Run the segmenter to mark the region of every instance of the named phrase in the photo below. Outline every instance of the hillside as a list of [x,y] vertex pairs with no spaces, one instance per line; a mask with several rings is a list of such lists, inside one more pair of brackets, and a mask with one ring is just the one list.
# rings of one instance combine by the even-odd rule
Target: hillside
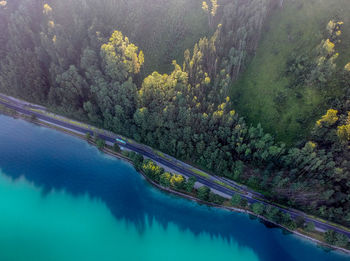
[[340,91],[339,86],[329,85],[321,90],[317,85],[312,86],[308,85],[293,86],[294,76],[286,74],[288,60],[292,58],[293,53],[308,55],[313,52],[326,36],[326,27],[329,21],[333,19],[344,22],[342,29],[341,42],[335,46],[339,56],[336,62],[339,70],[343,68],[346,63],[350,61],[350,4],[348,0],[336,0],[332,1],[324,0],[298,0],[294,1],[285,1],[282,9],[274,12],[266,24],[262,34],[262,38],[255,56],[248,65],[246,71],[232,87],[231,94],[235,108],[242,115],[253,125],[260,123],[267,132],[274,133],[278,139],[290,143],[306,137],[318,118],[326,112],[330,105],[328,101],[331,97],[338,96]]

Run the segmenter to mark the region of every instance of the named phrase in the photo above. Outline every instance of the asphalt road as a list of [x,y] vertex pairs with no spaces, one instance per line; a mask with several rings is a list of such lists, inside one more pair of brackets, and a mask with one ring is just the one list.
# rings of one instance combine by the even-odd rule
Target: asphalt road
[[[331,229],[344,234],[350,237],[350,232],[334,226],[309,217],[305,214],[300,212],[279,207],[280,206],[273,205],[252,197],[250,193],[245,194],[233,191],[212,181],[206,179],[185,167],[180,166],[138,146],[130,143],[122,144],[120,142],[120,145],[132,151],[136,152],[176,171],[188,177],[194,176],[200,183],[230,196],[234,195],[236,193],[240,194],[242,198],[246,198],[249,203],[261,203],[265,205],[272,205],[285,213],[289,213],[293,219],[300,216],[304,218],[306,222],[313,222],[316,228],[324,230],[329,230]],[[66,128],[86,134],[87,133],[94,134],[91,130],[54,118],[42,114],[37,112],[26,109],[24,105],[13,100],[6,102],[0,99],[0,104],[26,115],[32,116],[33,114],[38,119],[46,121]],[[104,134],[99,134],[100,138],[110,142],[115,143],[115,138]],[[238,186],[240,190],[244,187]]]

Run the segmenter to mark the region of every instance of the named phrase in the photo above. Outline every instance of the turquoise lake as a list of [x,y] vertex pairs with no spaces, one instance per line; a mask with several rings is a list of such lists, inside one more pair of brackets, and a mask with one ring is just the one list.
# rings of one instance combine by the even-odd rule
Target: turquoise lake
[[23,121],[0,115],[0,261],[9,261],[94,260],[98,261],[119,260],[163,261],[168,260],[237,260],[266,260],[331,261],[350,260],[350,257],[335,251],[327,251],[310,242],[292,234],[288,234],[277,228],[270,228],[258,220],[245,215],[207,207],[196,203],[161,192],[151,186],[127,163],[103,154],[82,140],[59,132],[34,125]]

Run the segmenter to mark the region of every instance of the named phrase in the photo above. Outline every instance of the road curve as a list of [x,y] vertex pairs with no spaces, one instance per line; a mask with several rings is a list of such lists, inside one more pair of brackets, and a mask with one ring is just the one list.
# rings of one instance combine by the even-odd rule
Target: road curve
[[[149,151],[127,142],[127,143],[121,145],[132,151],[136,152],[176,171],[188,177],[195,177],[200,183],[230,196],[234,195],[236,193],[240,194],[242,198],[246,199],[250,203],[260,203],[266,206],[271,205],[286,213],[290,214],[292,218],[303,217],[306,222],[314,222],[316,229],[327,230],[333,230],[346,235],[350,238],[350,232],[329,224],[310,217],[303,213],[283,208],[252,197],[243,193],[236,192],[212,181],[206,179],[192,171],[184,167],[175,164]],[[23,114],[30,116],[34,116],[38,119],[72,130],[80,132],[85,134],[89,133],[93,136],[93,132],[89,129],[79,126],[54,118],[42,114],[28,109],[21,103],[13,100],[9,101],[5,101],[5,99],[0,99],[0,104]],[[98,134],[100,138],[113,143],[115,142],[115,138],[104,134]],[[243,187],[238,186],[240,190]],[[5,98],[1,94],[0,97]]]

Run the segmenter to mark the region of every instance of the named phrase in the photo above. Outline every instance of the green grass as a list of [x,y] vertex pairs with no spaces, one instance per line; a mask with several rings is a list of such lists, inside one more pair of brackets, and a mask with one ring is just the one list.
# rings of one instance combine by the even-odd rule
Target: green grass
[[[327,23],[332,19],[344,20],[342,43],[337,46],[340,55],[337,61],[339,68],[343,68],[346,63],[350,61],[350,4],[348,0],[297,0],[295,1],[286,1],[282,10],[275,11],[266,24],[256,55],[252,59],[243,75],[232,87],[231,94],[235,109],[251,123],[255,125],[261,123],[265,130],[276,135],[277,139],[290,143],[308,135],[316,120],[328,109],[325,101],[325,97],[339,94],[339,89],[333,87],[323,92],[314,87],[304,86],[297,89],[291,89],[287,87],[292,80],[285,75],[286,63],[292,52],[300,54],[306,54],[312,51],[325,37],[324,33]],[[281,106],[276,106],[274,99],[278,93],[282,93],[286,96],[285,103]],[[297,97],[297,91],[301,94]]]
[[199,170],[194,168],[190,168],[191,171],[198,175],[208,179],[210,178],[210,176],[202,171]]
[[224,187],[233,191],[234,191],[246,194],[246,192],[242,191],[241,191],[229,185],[217,180],[214,180],[215,183]]
[[166,158],[164,153],[160,151],[156,150],[152,150],[154,151],[154,153],[163,158]]

